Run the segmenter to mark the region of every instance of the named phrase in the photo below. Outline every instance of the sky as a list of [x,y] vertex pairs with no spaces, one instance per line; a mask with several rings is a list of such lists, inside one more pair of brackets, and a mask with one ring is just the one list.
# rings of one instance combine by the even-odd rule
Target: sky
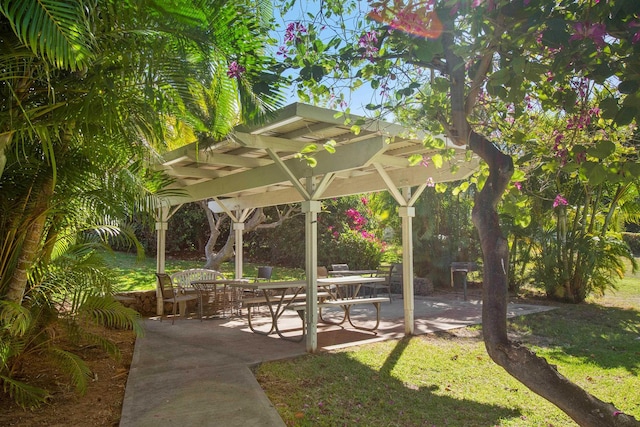
[[[283,45],[285,30],[288,23],[300,21],[310,21],[309,15],[315,16],[319,15],[319,1],[309,1],[299,0],[284,17],[279,14],[279,10],[275,10],[276,19],[280,27],[278,31],[272,34]],[[372,112],[365,109],[366,105],[372,103],[379,94],[371,88],[369,84],[365,83],[356,91],[351,94],[345,91],[344,95],[352,114],[369,117],[373,116]],[[347,31],[354,31],[355,25],[355,21],[364,19],[365,14],[370,10],[367,1],[360,1],[359,10],[344,21],[347,23]],[[294,87],[291,87],[287,92],[287,104],[295,102],[300,102]],[[333,35],[332,30],[329,28],[325,29],[328,38]],[[338,110],[345,109],[339,105],[334,105],[329,107]],[[389,121],[391,117],[385,117],[385,120]]]

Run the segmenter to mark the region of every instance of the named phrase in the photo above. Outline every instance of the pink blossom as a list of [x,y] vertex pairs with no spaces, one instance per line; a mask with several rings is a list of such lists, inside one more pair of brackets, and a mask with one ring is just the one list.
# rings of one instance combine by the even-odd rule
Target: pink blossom
[[515,182],[514,185],[517,190],[521,191],[522,189],[522,184],[519,182]]
[[561,133],[555,130],[554,130],[553,134],[555,135],[555,141],[554,150],[558,150],[558,146],[564,138],[564,134]]
[[243,66],[238,64],[237,61],[232,61],[229,65],[228,69],[227,74],[229,78],[238,78],[247,70]]
[[[640,21],[634,20],[629,23],[629,27],[633,30],[638,29],[640,29]],[[639,42],[640,42],[640,30],[636,30],[636,31],[632,38],[632,43],[635,44]]]
[[292,42],[300,40],[300,34],[307,33],[307,29],[304,25],[299,22],[293,22],[288,24],[286,29],[284,38],[285,42]]
[[276,55],[281,55],[285,58],[287,58],[289,53],[287,47],[283,45],[281,45],[276,53]]
[[420,164],[420,165],[424,167],[428,167],[430,163],[430,158],[425,156],[423,156],[421,161]]
[[598,48],[602,48],[606,44],[604,40],[604,36],[606,35],[606,26],[601,23],[578,22],[574,24],[574,33],[570,39],[570,40],[574,40],[591,39]]
[[566,199],[560,194],[558,194],[555,198],[553,203],[553,207],[564,206],[568,205],[568,203]]
[[435,187],[435,183],[433,178],[431,177],[429,177],[426,182],[426,185],[429,187]]
[[367,204],[368,206],[368,199],[366,197],[362,197],[361,200],[362,204],[366,206]]
[[372,62],[375,55],[378,51],[378,47],[376,45],[378,41],[376,31],[370,31],[361,36],[358,43],[359,47],[363,49],[362,58],[368,59]]

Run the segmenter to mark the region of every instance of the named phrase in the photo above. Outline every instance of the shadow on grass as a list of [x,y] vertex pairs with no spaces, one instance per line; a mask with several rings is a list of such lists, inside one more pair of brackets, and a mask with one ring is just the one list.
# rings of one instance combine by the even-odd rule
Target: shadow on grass
[[583,303],[578,305],[564,305],[555,310],[517,318],[510,321],[517,329],[526,329],[531,331],[532,336],[522,338],[526,342],[549,350],[554,357],[561,357],[565,354],[596,364],[603,368],[623,368],[635,375],[640,374],[640,311],[615,307],[605,307],[600,305]]
[[374,369],[352,358],[345,352],[310,355],[294,360],[275,362],[279,366],[274,368],[272,362],[268,372],[259,370],[257,378],[281,414],[287,425],[304,426],[357,426],[414,426],[451,425],[462,426],[499,425],[500,420],[522,416],[520,412],[511,408],[443,395],[447,384],[418,386],[400,381],[392,373],[412,338],[406,338],[397,342],[379,370]]

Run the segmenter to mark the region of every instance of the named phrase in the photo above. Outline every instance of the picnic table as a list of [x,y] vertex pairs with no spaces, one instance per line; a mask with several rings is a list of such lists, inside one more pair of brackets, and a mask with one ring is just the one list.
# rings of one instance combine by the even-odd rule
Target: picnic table
[[[228,286],[239,287],[256,291],[262,292],[263,297],[248,298],[243,300],[243,304],[247,307],[249,328],[255,333],[269,335],[275,332],[283,339],[301,341],[305,334],[305,324],[304,313],[306,309],[306,281],[273,281],[271,282],[239,283],[229,283]],[[348,321],[354,328],[372,330],[377,328],[379,324],[379,317],[380,303],[389,301],[387,297],[371,298],[356,297],[362,284],[385,279],[381,278],[356,276],[342,276],[338,277],[323,278],[316,280],[319,291],[317,294],[321,320],[326,323],[335,323],[322,318],[321,311],[322,307],[340,307],[344,312],[343,320],[336,324],[341,324]],[[358,304],[373,304],[377,310],[377,321],[374,328],[364,328],[353,324],[350,315],[351,306]],[[297,339],[285,336],[278,325],[278,321],[286,309],[295,310],[301,318],[303,327],[303,335]],[[252,320],[251,307],[261,304],[266,305],[269,311],[270,323],[268,331],[257,329],[253,324]],[[348,293],[343,290],[348,286],[354,286],[353,291]]]

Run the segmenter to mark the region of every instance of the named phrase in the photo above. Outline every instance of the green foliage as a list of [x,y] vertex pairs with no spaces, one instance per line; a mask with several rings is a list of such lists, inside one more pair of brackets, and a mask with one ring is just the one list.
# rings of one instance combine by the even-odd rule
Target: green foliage
[[[384,204],[378,203],[377,196],[352,196],[323,201],[323,211],[318,214],[318,264],[328,266],[334,263],[347,263],[351,268],[374,269],[380,264],[386,245],[383,239],[385,225],[388,221],[389,214]],[[245,243],[249,250],[247,255],[255,261],[284,266],[303,268],[305,260],[304,219],[301,215],[288,220],[283,226],[273,229],[259,230],[246,236]]]
[[452,184],[443,193],[437,192],[435,188],[427,188],[416,203],[416,216],[413,223],[414,241],[414,269],[417,276],[431,278],[434,284],[441,286],[450,286],[450,264],[454,261],[465,261],[474,262],[479,260],[480,252],[478,237],[471,223],[471,210],[474,190],[470,187],[464,192],[455,191],[459,188]]
[[640,255],[640,233],[630,233],[626,232],[621,234],[624,241],[629,247],[632,253],[636,256]]
[[78,393],[83,394],[86,390],[91,373],[81,358],[71,350],[61,347],[61,336],[68,339],[79,348],[88,344],[97,345],[113,357],[120,357],[117,344],[106,339],[100,334],[100,328],[106,327],[133,328],[138,334],[142,334],[138,313],[131,309],[124,307],[109,295],[103,296],[94,295],[84,299],[75,312],[62,311],[49,304],[35,300],[27,307],[0,300],[0,382],[5,393],[23,407],[30,408],[41,406],[50,396],[50,392],[20,380],[22,369],[28,369],[22,362],[25,356],[32,353],[51,361],[60,372],[65,374]]
[[382,244],[378,241],[373,239],[367,238],[360,232],[355,230],[347,229],[340,233],[337,238],[332,237],[319,242],[318,247],[318,265],[329,266],[332,264],[347,263],[351,269],[376,269],[380,264],[382,258],[383,250]]
[[44,57],[58,68],[74,70],[85,69],[93,58],[95,46],[91,29],[93,12],[87,14],[85,8],[94,7],[85,2],[47,1],[25,0],[21,1],[11,0],[3,0],[0,4],[0,11],[8,19],[12,29],[19,38],[21,43],[30,49],[33,54]]
[[554,299],[570,302],[583,302],[591,292],[601,296],[609,288],[615,289],[616,281],[623,277],[625,270],[623,257],[633,262],[632,267],[634,271],[637,267],[627,244],[618,237],[613,235],[604,236],[585,234],[568,235],[565,241],[558,239],[555,233],[548,232],[534,240],[536,245],[534,250],[539,252],[538,256],[533,257],[532,278],[533,282],[543,287],[547,294]]
[[[0,5],[0,31],[4,51],[0,63],[3,73],[0,91],[5,102],[0,112],[0,301],[4,302],[0,316],[0,374],[4,390],[27,408],[42,403],[48,394],[18,380],[21,357],[30,352],[55,359],[80,392],[86,387],[87,369],[72,350],[59,346],[57,332],[77,343],[92,343],[117,356],[117,346],[100,336],[99,327],[130,327],[140,332],[136,314],[110,298],[114,283],[96,251],[112,245],[143,251],[128,221],[141,211],[152,212],[160,203],[159,197],[172,192],[165,189],[171,180],[146,166],[165,142],[167,132],[177,133],[185,126],[204,143],[212,142],[239,122],[259,120],[280,104],[280,73],[267,69],[274,61],[265,52],[271,26],[271,4],[260,1],[89,1],[25,1],[1,0]],[[231,64],[242,72],[230,76]],[[171,134],[172,140],[180,140],[180,135]]]

